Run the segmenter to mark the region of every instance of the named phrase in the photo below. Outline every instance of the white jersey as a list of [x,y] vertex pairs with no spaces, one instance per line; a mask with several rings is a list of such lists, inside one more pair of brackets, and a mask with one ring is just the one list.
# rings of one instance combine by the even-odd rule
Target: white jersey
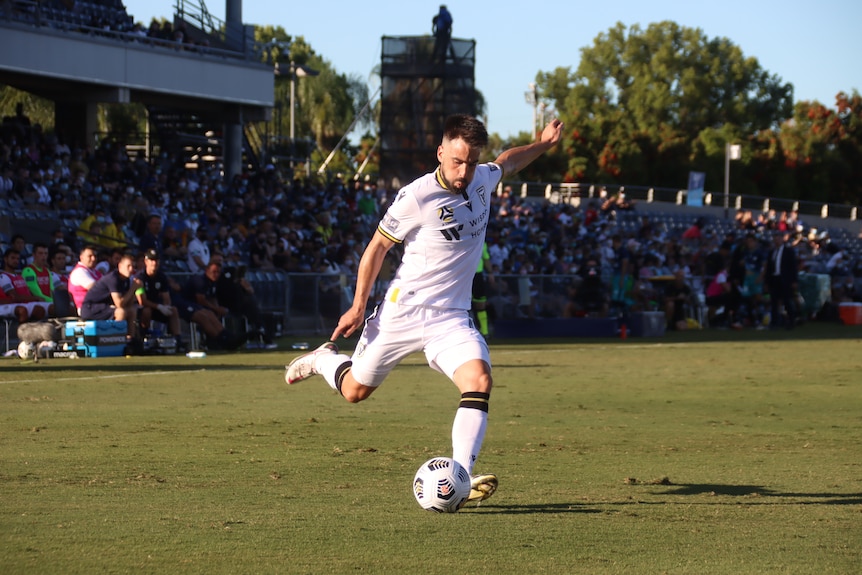
[[386,301],[396,302],[406,305],[470,310],[471,304],[472,281],[482,254],[489,217],[490,195],[502,178],[502,169],[494,163],[477,165],[473,180],[464,193],[453,192],[444,187],[437,171],[424,175],[400,190],[378,225],[378,231],[393,242],[403,243],[404,251],[402,261],[386,294]]

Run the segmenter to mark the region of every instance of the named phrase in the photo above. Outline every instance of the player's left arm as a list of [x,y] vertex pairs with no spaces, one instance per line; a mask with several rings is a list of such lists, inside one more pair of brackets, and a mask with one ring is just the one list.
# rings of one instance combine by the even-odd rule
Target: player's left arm
[[501,153],[494,162],[501,167],[505,175],[511,175],[524,168],[540,156],[555,146],[562,139],[563,122],[558,119],[552,119],[545,127],[539,140],[530,144],[509,149]]

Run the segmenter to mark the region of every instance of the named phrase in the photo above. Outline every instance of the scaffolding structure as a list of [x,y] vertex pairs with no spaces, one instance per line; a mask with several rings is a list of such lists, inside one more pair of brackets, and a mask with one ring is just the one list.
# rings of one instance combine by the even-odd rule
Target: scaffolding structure
[[475,40],[451,39],[440,49],[433,36],[413,36],[409,37],[382,37],[380,132],[380,166],[381,176],[387,185],[404,184],[436,167],[436,152],[447,116],[454,113],[476,114],[476,94],[474,77],[475,61]]

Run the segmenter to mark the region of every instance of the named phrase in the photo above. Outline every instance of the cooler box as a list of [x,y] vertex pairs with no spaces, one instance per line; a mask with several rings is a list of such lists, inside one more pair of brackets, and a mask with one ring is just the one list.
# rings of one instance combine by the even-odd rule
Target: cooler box
[[122,356],[126,345],[127,321],[101,320],[90,320],[88,321],[67,321],[65,325],[65,338],[78,347],[84,346],[89,357],[113,357]]
[[839,303],[839,316],[842,322],[846,325],[862,325],[862,303],[852,302]]

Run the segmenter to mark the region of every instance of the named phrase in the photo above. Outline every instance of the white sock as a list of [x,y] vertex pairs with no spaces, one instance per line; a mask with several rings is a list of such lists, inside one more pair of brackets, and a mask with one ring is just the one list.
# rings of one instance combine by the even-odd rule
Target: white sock
[[314,368],[324,378],[329,386],[334,390],[339,391],[336,385],[335,374],[339,367],[344,363],[350,361],[350,357],[344,354],[335,354],[328,353],[321,354],[315,358]]
[[473,466],[481,448],[486,430],[488,413],[479,409],[463,407],[459,407],[456,413],[452,430],[452,444],[453,454],[452,458],[460,464],[472,475]]

